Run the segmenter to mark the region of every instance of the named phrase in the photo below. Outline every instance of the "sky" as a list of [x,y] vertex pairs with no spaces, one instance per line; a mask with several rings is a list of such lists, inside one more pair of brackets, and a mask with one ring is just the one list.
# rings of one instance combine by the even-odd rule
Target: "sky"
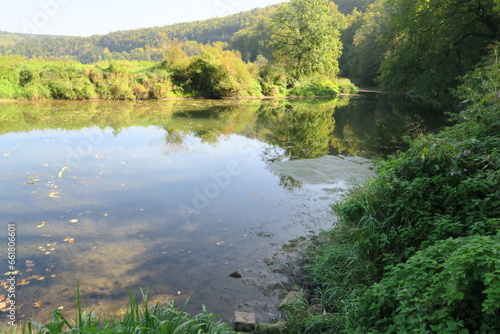
[[88,36],[98,34],[106,34],[113,31],[160,26],[183,22],[187,22],[225,16],[243,11],[278,3],[285,2],[285,0],[131,0],[109,0],[0,0],[0,31],[36,34],[62,35],[73,36]]

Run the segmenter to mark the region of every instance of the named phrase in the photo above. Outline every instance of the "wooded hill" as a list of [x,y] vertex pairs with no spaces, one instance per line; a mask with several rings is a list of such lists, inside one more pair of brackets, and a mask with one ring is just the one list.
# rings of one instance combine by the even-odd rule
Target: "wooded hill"
[[[497,0],[333,0],[342,16],[338,25],[343,48],[338,63],[340,70],[339,75],[348,78],[359,86],[379,86],[386,91],[407,93],[436,100],[451,95],[451,90],[459,85],[459,78],[469,72],[488,52],[488,47],[500,39],[500,6]],[[239,51],[244,62],[255,62],[259,55],[272,62],[276,54],[274,40],[277,30],[276,12],[285,4],[279,4],[223,17],[159,27],[114,32],[109,34],[84,37],[38,36],[0,32],[0,55],[21,55],[28,58],[51,59],[70,58],[85,64],[94,63],[109,59],[149,61],[160,62],[166,59],[166,49],[173,44],[184,43],[183,50],[188,56],[195,56],[200,49],[200,45],[221,42],[224,49]]]
[[264,8],[247,11],[229,16],[205,20],[164,26],[113,32],[105,35],[96,35],[88,37],[78,37],[35,35],[0,32],[0,54],[16,54],[31,58],[71,57],[83,63],[91,63],[111,58],[115,59],[160,61],[164,59],[162,48],[175,38],[181,41],[194,41],[204,44],[209,44],[215,42],[222,42],[229,43],[234,34],[240,30],[252,26],[265,17],[269,17],[278,6],[274,5]]

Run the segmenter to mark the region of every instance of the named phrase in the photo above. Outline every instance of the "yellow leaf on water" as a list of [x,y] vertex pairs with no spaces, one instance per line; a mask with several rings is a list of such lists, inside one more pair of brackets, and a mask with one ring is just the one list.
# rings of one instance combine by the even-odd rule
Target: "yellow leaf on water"
[[38,226],[37,224],[37,228],[39,228],[43,227],[46,223],[47,222],[41,222]]
[[69,222],[72,223],[77,223],[78,221],[78,219],[70,219]]
[[34,302],[34,303],[33,307],[37,308],[41,307],[42,303],[42,301],[38,301]]
[[3,275],[5,276],[9,276],[16,275],[20,272],[16,270],[17,271],[7,272]]

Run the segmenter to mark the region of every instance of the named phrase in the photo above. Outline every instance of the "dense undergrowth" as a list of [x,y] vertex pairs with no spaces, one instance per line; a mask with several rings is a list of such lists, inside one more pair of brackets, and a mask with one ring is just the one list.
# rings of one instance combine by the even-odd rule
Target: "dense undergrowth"
[[307,78],[292,82],[283,69],[271,64],[260,57],[259,62],[245,63],[238,52],[225,50],[217,46],[205,46],[189,57],[179,48],[179,53],[160,63],[141,61],[117,61],[111,60],[89,65],[85,65],[71,60],[44,61],[40,60],[27,60],[19,56],[0,56],[0,99],[39,100],[47,99],[72,100],[102,99],[109,100],[131,100],[162,99],[174,97],[226,98],[231,97],[301,95],[305,96],[326,95],[336,95],[340,93],[353,93],[357,89],[348,79],[329,78],[315,79]]
[[333,207],[340,219],[335,228],[324,233],[325,242],[312,250],[308,267],[315,282],[319,287],[316,301],[322,312],[298,312],[290,314],[295,320],[290,331],[295,332],[322,333],[490,333],[500,332],[500,95],[500,63],[498,59],[500,47],[496,45],[490,57],[473,72],[465,77],[456,94],[462,100],[463,110],[455,118],[456,124],[436,134],[417,134],[410,142],[409,149],[378,163],[377,176],[368,182],[351,190],[342,202]]

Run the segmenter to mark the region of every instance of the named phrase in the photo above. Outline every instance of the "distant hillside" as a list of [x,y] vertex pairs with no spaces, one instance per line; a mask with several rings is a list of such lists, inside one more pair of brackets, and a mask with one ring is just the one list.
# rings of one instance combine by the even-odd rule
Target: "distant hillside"
[[135,60],[149,60],[158,61],[162,60],[163,54],[161,49],[173,39],[178,39],[182,41],[194,41],[205,44],[219,41],[228,43],[236,32],[255,24],[264,17],[269,17],[278,5],[274,5],[263,8],[255,9],[224,17],[158,27],[113,32],[105,35],[97,35],[85,37],[47,36],[0,32],[0,54],[18,54],[30,58],[70,57],[78,60],[83,63],[90,63],[109,58]]
[[[159,61],[163,60],[165,48],[173,39],[208,44],[215,42],[231,43],[229,47],[241,51],[244,61],[255,60],[258,54],[262,54],[269,58],[270,54],[266,53],[265,40],[269,38],[269,31],[264,23],[266,18],[270,18],[281,4],[277,4],[268,7],[255,9],[227,16],[199,21],[156,27],[113,32],[105,35],[96,35],[89,37],[77,37],[23,34],[17,33],[0,32],[0,55],[16,54],[31,58],[41,58],[48,59],[65,57],[75,59],[85,64],[92,63],[107,59]],[[344,14],[348,14],[354,9],[363,10],[375,0],[330,0],[338,5],[339,10]]]

